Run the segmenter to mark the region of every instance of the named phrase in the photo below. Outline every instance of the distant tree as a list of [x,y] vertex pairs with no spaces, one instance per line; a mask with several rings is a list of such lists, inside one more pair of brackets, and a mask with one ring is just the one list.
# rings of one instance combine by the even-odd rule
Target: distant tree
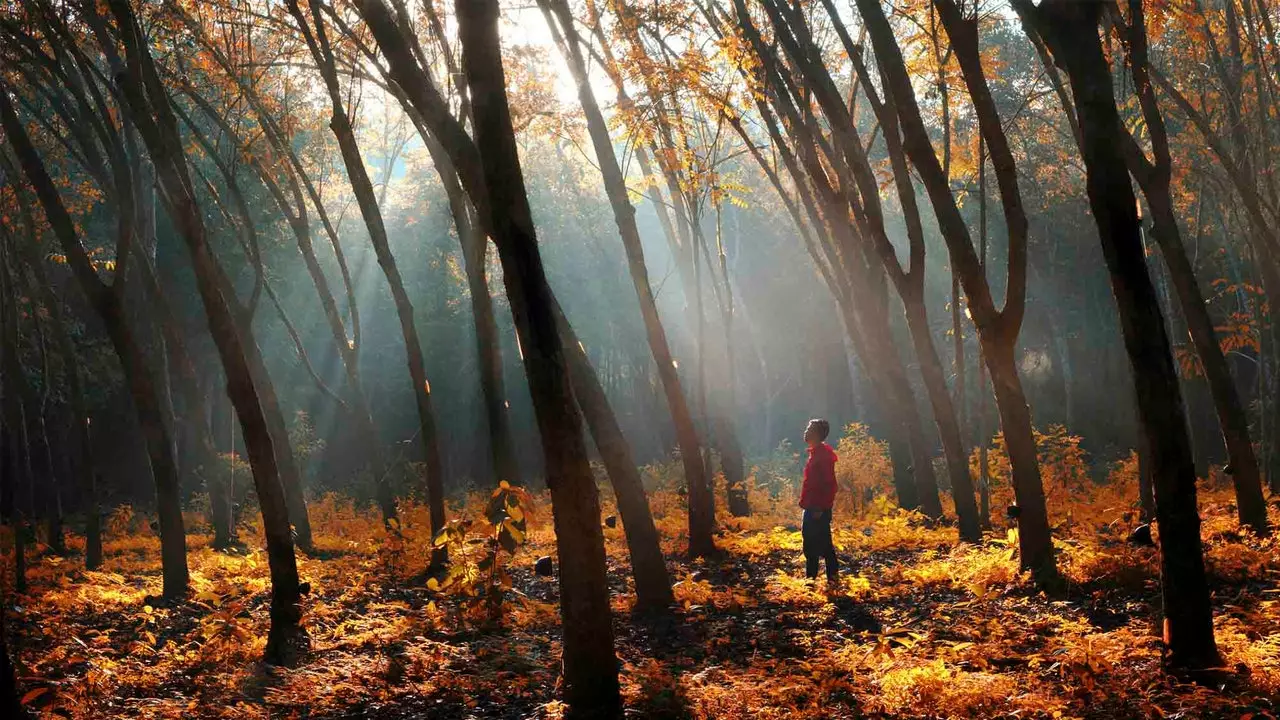
[[[433,535],[442,530],[445,522],[443,470],[429,383],[411,301],[390,248],[382,213],[342,98],[336,62],[320,3],[310,1],[310,21],[296,0],[288,0],[287,6],[303,36],[324,81],[331,103],[332,113],[330,126],[338,142],[345,167],[379,263],[391,289],[405,344],[408,367],[419,417],[421,440],[425,454],[425,471]],[[395,504],[386,480],[386,469],[375,463],[380,503],[385,517],[389,520],[396,518]],[[360,409],[363,416],[368,416],[369,409],[365,406]],[[367,440],[376,444],[378,438],[374,436]]]

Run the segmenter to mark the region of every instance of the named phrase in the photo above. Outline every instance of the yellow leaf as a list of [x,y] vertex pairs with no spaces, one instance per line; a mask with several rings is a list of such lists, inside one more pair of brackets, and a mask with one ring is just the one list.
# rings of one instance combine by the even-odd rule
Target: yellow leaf
[[503,526],[510,534],[516,543],[522,543],[524,540],[524,533],[518,529],[512,519],[507,519],[503,521]]

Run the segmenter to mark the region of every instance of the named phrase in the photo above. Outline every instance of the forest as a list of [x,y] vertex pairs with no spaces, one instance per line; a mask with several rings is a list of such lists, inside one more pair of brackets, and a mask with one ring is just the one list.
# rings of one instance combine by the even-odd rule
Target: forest
[[0,0],[0,717],[289,719],[1208,718],[1280,718],[1280,276],[1280,2],[1257,0]]

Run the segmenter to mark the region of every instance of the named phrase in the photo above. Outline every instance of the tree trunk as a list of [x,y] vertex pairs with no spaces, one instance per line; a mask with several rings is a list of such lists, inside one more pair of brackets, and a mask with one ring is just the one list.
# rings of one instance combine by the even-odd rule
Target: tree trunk
[[1013,344],[1009,342],[1003,346],[984,348],[991,377],[1012,472],[1012,484],[1015,495],[1021,564],[1022,568],[1031,571],[1040,583],[1056,584],[1058,580],[1043,488],[1038,470],[1038,456],[1030,415],[1016,367]]
[[488,222],[502,262],[508,297],[524,349],[525,366],[546,461],[547,483],[551,491],[560,570],[561,610],[564,635],[564,690],[571,718],[612,717],[621,714],[617,657],[614,650],[598,498],[567,373],[566,354],[554,318],[554,300],[544,272],[520,166],[506,95],[498,29],[497,0],[459,0],[456,7],[464,70],[473,103],[474,148],[478,157],[484,186],[473,186],[472,198]]
[[1154,234],[1159,242],[1184,317],[1208,382],[1228,455],[1228,463],[1237,501],[1237,512],[1240,523],[1261,535],[1269,534],[1266,503],[1262,490],[1261,472],[1249,435],[1248,418],[1225,357],[1218,342],[1208,308],[1176,227],[1176,219],[1165,184],[1164,191],[1145,191],[1155,220]]
[[[162,548],[162,571],[165,597],[176,598],[186,594],[189,580],[177,468],[147,360],[127,323],[118,293],[102,284],[94,271],[69,215],[51,178],[14,111],[6,91],[0,91],[0,119],[12,146],[33,186],[81,288],[102,319],[120,363],[134,403],[157,490],[157,506]],[[127,211],[121,221],[121,235],[132,233]]]
[[[381,211],[342,98],[335,62],[328,43],[327,34],[318,4],[312,0],[310,6],[315,25],[313,30],[297,1],[291,0],[286,4],[300,27],[323,78],[331,101],[330,128],[337,140],[345,167],[379,264],[390,287],[406,348],[407,360],[420,422],[421,439],[424,449],[432,535],[443,530],[444,514],[442,464],[425,365],[414,319],[414,310],[390,249]],[[380,454],[375,448],[373,470],[379,504],[387,524],[399,522],[396,504]],[[376,446],[378,442],[366,400],[360,391],[357,408],[362,418],[364,441]],[[352,361],[348,366],[352,388],[359,389],[359,381]]]
[[746,482],[746,470],[743,454],[730,418],[722,411],[717,411],[712,419],[713,429],[711,434],[719,452],[722,470],[726,480],[726,491],[727,509],[733,517],[746,517],[751,514]]
[[[248,357],[255,384],[259,388],[277,462],[296,545],[306,552],[312,548],[313,539],[302,481],[302,472],[295,456],[282,410],[268,371],[259,354],[251,353]],[[179,107],[174,108],[183,117],[198,142],[217,165],[240,218],[243,248],[255,267],[255,286],[249,307],[236,313],[241,333],[251,335],[259,288],[266,288],[291,336],[296,334],[265,277],[252,213],[233,172],[222,161],[216,148]],[[201,409],[206,398],[195,375],[195,365],[185,347],[185,343],[152,270],[143,262],[143,276],[160,310],[161,327],[176,356],[176,373],[182,381],[182,391],[189,406]],[[224,485],[208,480],[216,536],[222,531],[226,547],[236,543],[236,519],[234,509],[234,465],[230,481]],[[290,215],[282,194],[256,159],[253,164],[273,197],[297,234],[299,226]],[[230,136],[234,137],[234,129],[220,117],[209,103],[197,94],[191,92],[190,97]],[[216,467],[217,461],[211,435],[197,444],[208,468]],[[223,284],[224,295],[235,298],[235,290],[228,284]],[[233,222],[222,203],[217,204],[228,217],[228,221]],[[299,353],[308,367],[304,350],[299,346]],[[328,293],[325,285],[322,297]]]
[[211,333],[227,376],[228,392],[242,427],[263,518],[272,587],[271,624],[265,655],[269,662],[286,663],[296,659],[300,636],[299,583],[288,511],[269,424],[252,367],[262,365],[260,352],[252,337],[243,335],[235,311],[236,300],[224,293],[231,286],[208,243],[202,216],[197,204],[175,118],[149,51],[149,45],[130,6],[123,0],[109,0],[127,56],[127,71],[116,78],[129,110],[155,164],[170,216],[186,243]]
[[1150,523],[1156,521],[1156,512],[1152,473],[1152,465],[1149,447],[1145,433],[1139,433],[1138,446],[1139,517],[1142,523]]
[[491,467],[494,474],[491,484],[496,487],[503,480],[513,484],[521,484],[523,476],[515,450],[505,392],[500,337],[487,277],[487,239],[473,220],[470,208],[450,160],[435,138],[423,128],[421,134],[444,186],[460,244],[468,287],[474,324],[479,375],[488,434]]
[[996,311],[983,266],[974,250],[969,230],[960,213],[947,178],[933,150],[900,49],[878,0],[856,0],[901,124],[904,150],[918,171],[930,197],[955,270],[959,275],[975,321],[983,354],[991,376],[1013,470],[1013,484],[1017,500],[1021,561],[1041,585],[1054,586],[1061,584],[1054,560],[1030,415],[1014,359],[1014,351],[1025,308],[1027,219],[1022,207],[1013,157],[979,60],[976,19],[959,19],[960,10],[949,0],[937,0],[936,4],[968,87],[984,142],[990,148],[1009,233],[1007,288],[1004,309]]
[[904,297],[907,320],[927,393],[940,434],[959,523],[959,536],[962,541],[975,542],[981,540],[981,530],[964,443],[956,411],[946,384],[945,372],[930,333],[923,297]]
[[[588,80],[579,37],[567,4],[561,0],[543,0],[544,12],[574,76],[606,191],[626,254],[630,274],[638,300],[650,350],[653,356],[675,428],[689,488],[690,518],[690,554],[695,557],[707,555],[714,550],[712,535],[714,521],[702,507],[702,488],[709,494],[706,468],[701,459],[700,441],[657,308],[648,276],[641,240],[622,172],[616,158],[607,125]],[[552,12],[560,23],[552,22]]]
[[1151,81],[1143,10],[1140,4],[1135,8],[1129,3],[1134,14],[1130,28],[1129,56],[1135,84],[1154,150],[1155,162],[1151,164],[1131,137],[1118,138],[1125,149],[1124,156],[1130,171],[1140,184],[1153,216],[1155,237],[1160,246],[1186,322],[1210,388],[1228,457],[1228,464],[1235,488],[1239,521],[1261,535],[1269,534],[1266,503],[1263,494],[1259,464],[1250,439],[1246,412],[1218,341],[1208,309],[1181,237],[1170,191],[1172,164],[1165,127]]
[[631,559],[637,598],[637,610],[667,610],[675,602],[670,580],[661,549],[659,535],[654,524],[642,480],[628,444],[597,375],[573,330],[557,303],[554,310],[567,357],[568,371],[575,398],[602,459],[614,490]]
[[1221,663],[1213,635],[1212,610],[1204,565],[1194,472],[1180,387],[1164,322],[1145,263],[1135,202],[1122,149],[1124,131],[1116,106],[1110,72],[1097,31],[1103,4],[1045,0],[1036,8],[1027,0],[1016,0],[1033,19],[1057,61],[1067,71],[1079,120],[1090,202],[1110,275],[1134,380],[1141,426],[1150,454],[1156,516],[1160,528],[1162,593],[1165,618],[1164,634],[1172,665],[1205,670]]

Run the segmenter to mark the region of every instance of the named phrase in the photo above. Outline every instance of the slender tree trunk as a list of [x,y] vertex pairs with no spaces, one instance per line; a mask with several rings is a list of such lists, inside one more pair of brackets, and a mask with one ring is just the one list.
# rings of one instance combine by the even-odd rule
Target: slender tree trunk
[[[414,318],[414,309],[392,253],[382,215],[372,183],[367,173],[353,129],[343,103],[337,72],[319,4],[314,0],[310,2],[314,33],[297,1],[289,0],[288,6],[301,28],[323,77],[330,96],[332,113],[330,127],[337,139],[348,175],[378,260],[392,293],[401,327],[420,425],[421,439],[424,448],[431,527],[433,536],[444,528],[443,466],[432,403],[430,385],[426,376],[425,362]],[[380,503],[385,518],[389,523],[398,517],[394,498],[384,472],[376,480]]]
[[1022,565],[1031,571],[1040,585],[1054,587],[1061,585],[1054,558],[1030,416],[1013,353],[1025,309],[1027,221],[1021,201],[1014,158],[981,67],[978,51],[976,18],[961,18],[959,9],[949,0],[935,0],[967,85],[984,140],[991,150],[1009,235],[1006,300],[1003,310],[996,311],[985,274],[947,179],[933,150],[900,49],[878,0],[856,0],[902,126],[904,150],[918,171],[931,200],[954,268],[958,272],[973,314],[984,357],[991,376],[1013,470],[1013,484],[1019,510],[1017,517]]
[[47,539],[51,552],[64,557],[67,553],[63,523],[63,503],[61,482],[53,456],[53,445],[49,434],[47,421],[49,396],[53,385],[53,379],[49,359],[49,350],[44,333],[45,320],[37,317],[35,324],[41,358],[42,388],[36,412],[45,465],[48,473],[44,505]]
[[1143,256],[1135,201],[1122,149],[1124,131],[1116,106],[1110,72],[1097,31],[1103,4],[1048,0],[1033,8],[1028,0],[1017,0],[1021,11],[1036,19],[1037,28],[1068,75],[1079,120],[1090,202],[1110,275],[1132,370],[1142,431],[1150,454],[1156,516],[1160,528],[1162,593],[1165,619],[1164,634],[1172,665],[1201,670],[1219,665],[1220,660],[1213,634],[1212,610],[1204,565],[1194,472],[1180,387],[1164,322]]
[[1056,573],[1044,494],[1038,471],[1034,473],[1024,472],[1028,468],[1038,468],[1038,455],[1032,427],[1030,413],[1017,371],[1013,342],[1001,346],[985,348],[987,366],[990,370],[1007,451],[1013,471],[1012,483],[1017,507],[1017,521],[1019,528],[1019,542],[1022,567],[1040,577],[1048,573]]
[[483,188],[476,186],[471,199],[488,215],[502,263],[512,311],[525,351],[525,366],[542,441],[551,493],[560,567],[561,610],[564,632],[564,680],[570,718],[612,717],[620,714],[617,658],[614,650],[598,498],[566,369],[566,353],[554,319],[554,300],[545,276],[522,175],[506,95],[498,29],[497,0],[460,0],[456,6],[465,75],[473,102],[474,147],[479,157]]
[[639,470],[597,375],[567,319],[558,305],[554,308],[567,358],[569,376],[575,398],[602,459],[613,488],[627,541],[636,588],[637,609],[660,610],[668,608],[675,602],[670,577],[662,554],[659,535],[654,524]]
[[1151,79],[1143,8],[1130,2],[1133,16],[1130,21],[1128,51],[1135,86],[1152,141],[1155,161],[1150,163],[1143,152],[1130,137],[1121,139],[1129,169],[1141,186],[1152,212],[1156,239],[1160,246],[1190,334],[1208,381],[1228,455],[1228,466],[1235,487],[1239,520],[1260,535],[1268,534],[1267,506],[1263,494],[1259,464],[1250,439],[1247,414],[1216,336],[1212,321],[1182,240],[1170,192],[1172,165],[1165,126]]
[[[272,586],[271,625],[266,648],[266,660],[279,663],[293,662],[300,648],[299,581],[288,512],[269,423],[252,367],[261,365],[261,354],[252,337],[244,335],[237,321],[236,299],[225,294],[231,285],[209,246],[201,213],[197,205],[175,118],[149,51],[149,44],[131,7],[123,0],[110,0],[109,7],[116,20],[127,59],[127,71],[117,76],[120,91],[152,157],[171,217],[187,245],[210,331],[227,375],[228,391],[242,427],[262,514]],[[95,13],[90,23],[100,22]],[[100,26],[94,30],[106,34]]]
[[1262,490],[1261,472],[1249,435],[1247,415],[1225,357],[1218,342],[1208,308],[1176,227],[1176,218],[1165,184],[1164,191],[1145,192],[1155,220],[1154,234],[1159,242],[1188,329],[1208,381],[1223,437],[1228,453],[1228,464],[1236,496],[1239,522],[1261,535],[1269,534],[1266,503]]
[[[568,62],[573,71],[606,191],[623,244],[634,289],[638,299],[650,350],[653,356],[675,428],[690,490],[690,554],[696,557],[708,554],[714,550],[710,526],[705,523],[706,517],[698,517],[695,529],[695,489],[707,487],[705,468],[700,459],[700,442],[650,285],[641,240],[623,175],[616,158],[607,125],[588,81],[580,41],[567,5],[563,0],[544,0],[544,11]],[[558,25],[552,21],[552,12],[558,19]]]
[[[981,527],[987,530],[992,528],[990,509],[990,475],[988,461],[988,448],[991,434],[987,422],[987,400],[991,392],[987,385],[987,372],[983,349],[980,342],[978,348],[977,368],[979,376],[978,389],[977,425],[979,449],[979,478],[980,500],[979,516]],[[979,165],[979,263],[984,277],[986,272],[988,242],[986,160],[985,140],[979,135],[978,145]]]
[[959,534],[962,541],[976,542],[981,539],[980,520],[974,497],[962,433],[946,382],[943,366],[930,334],[923,297],[904,298],[908,324],[926,388],[940,434],[959,522]]
[[474,324],[479,374],[488,435],[493,487],[503,480],[513,484],[521,484],[523,476],[515,450],[505,392],[500,337],[487,277],[487,239],[473,220],[469,204],[458,181],[455,170],[447,155],[425,128],[421,128],[421,134],[444,186],[460,244],[468,287]]

